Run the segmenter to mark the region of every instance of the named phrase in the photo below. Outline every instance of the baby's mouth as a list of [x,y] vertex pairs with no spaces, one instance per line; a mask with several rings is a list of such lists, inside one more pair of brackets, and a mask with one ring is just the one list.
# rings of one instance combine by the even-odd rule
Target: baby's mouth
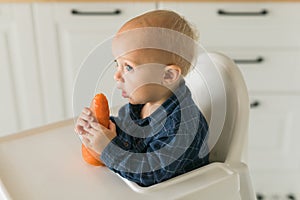
[[128,98],[129,97],[125,91],[123,89],[122,91],[122,95],[124,98]]

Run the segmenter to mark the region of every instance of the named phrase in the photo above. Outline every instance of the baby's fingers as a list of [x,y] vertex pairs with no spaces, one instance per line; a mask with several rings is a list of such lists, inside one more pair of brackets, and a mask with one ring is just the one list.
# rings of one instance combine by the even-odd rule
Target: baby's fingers
[[[94,121],[94,117],[92,116],[91,113],[84,109],[80,115],[79,118],[84,119],[86,121]],[[90,114],[86,114],[89,113],[90,113]]]
[[96,130],[99,131],[103,130],[104,127],[105,129],[105,127],[97,122],[90,122],[90,126]]
[[85,130],[88,134],[86,135],[91,136],[95,136],[99,134],[99,130],[97,130],[92,127],[84,127],[84,132]]
[[116,127],[115,123],[110,120],[109,121],[109,129],[115,132],[116,132]]
[[92,112],[90,108],[86,107],[84,107],[82,111],[82,113],[83,113],[89,116],[90,114],[91,116]]
[[74,129],[76,133],[81,134],[81,135],[86,133],[86,130],[85,132],[84,127],[89,128],[90,126],[88,122],[88,121],[85,120],[81,118],[78,118],[76,124],[75,129]]
[[85,120],[81,118],[78,118],[77,122],[76,126],[77,124],[77,128],[78,126],[85,127],[89,127],[89,123]]
[[74,129],[74,130],[76,133],[81,135],[86,134],[86,132],[82,126],[76,126]]

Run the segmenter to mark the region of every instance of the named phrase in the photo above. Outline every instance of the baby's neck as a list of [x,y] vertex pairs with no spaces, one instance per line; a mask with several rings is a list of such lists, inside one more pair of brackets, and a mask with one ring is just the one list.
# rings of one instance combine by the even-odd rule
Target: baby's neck
[[143,107],[140,114],[140,117],[143,119],[147,117],[148,117],[160,107],[173,93],[170,91],[168,91],[163,98],[162,97],[159,101],[153,102],[147,102]]
[[140,117],[143,119],[147,117],[148,117],[160,107],[167,99],[173,95],[173,91],[178,88],[180,83],[181,79],[174,83],[173,86],[171,88],[167,89],[163,96],[158,101],[154,102],[147,102],[143,107],[140,114]]
[[158,107],[160,107],[160,105],[156,104],[153,105],[149,103],[146,103],[143,107],[140,114],[140,117],[143,119],[150,116],[155,110],[157,110]]

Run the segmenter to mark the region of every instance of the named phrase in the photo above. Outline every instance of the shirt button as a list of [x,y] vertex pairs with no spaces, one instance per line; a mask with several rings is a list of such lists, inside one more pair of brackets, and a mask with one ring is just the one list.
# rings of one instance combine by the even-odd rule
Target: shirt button
[[127,142],[125,142],[123,143],[125,147],[128,147],[129,145],[129,143]]

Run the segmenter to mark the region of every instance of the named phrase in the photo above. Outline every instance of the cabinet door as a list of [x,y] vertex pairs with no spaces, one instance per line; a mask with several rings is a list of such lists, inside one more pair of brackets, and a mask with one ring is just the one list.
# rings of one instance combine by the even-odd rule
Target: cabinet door
[[0,4],[0,90],[1,94],[0,107],[0,119],[1,123],[0,130],[0,135],[5,135],[9,133],[17,131],[21,129],[26,129],[40,125],[44,122],[39,75],[37,67],[36,57],[34,43],[31,8],[29,4]]
[[291,170],[300,171],[300,149],[298,144],[300,139],[300,123],[299,125],[300,117],[300,108],[299,104],[300,100],[300,95],[270,95],[260,95],[250,96],[250,99],[253,106],[250,112],[249,146],[249,163],[252,168],[259,170],[266,170],[270,171],[275,170]]
[[282,193],[283,194],[289,192],[296,192],[300,191],[299,178],[300,180],[300,148],[299,144],[300,138],[300,95],[268,94],[259,94],[255,95],[251,95],[250,98],[252,104],[256,105],[250,111],[249,145],[249,165],[254,185],[257,191]]
[[34,11],[36,26],[37,40],[39,51],[39,57],[41,65],[41,71],[45,94],[44,99],[46,107],[47,121],[54,121],[68,117],[72,117],[72,110],[71,106],[72,102],[72,94],[74,79],[82,61],[95,46],[112,36],[120,27],[124,23],[129,19],[144,12],[155,8],[155,3],[123,3],[119,2],[117,3],[49,3],[40,3],[34,4]]
[[195,25],[199,32],[199,37],[200,43],[206,47],[218,47],[222,46],[231,47],[242,47],[246,46],[254,48],[259,46],[276,48],[291,47],[299,47],[300,43],[299,33],[300,29],[299,22],[299,14],[300,4],[296,2],[273,3],[271,2],[231,2],[226,2],[163,2],[159,3],[159,8],[170,9],[174,10],[185,16],[188,21]]
[[281,92],[289,92],[291,93],[296,92],[300,92],[300,50],[289,49],[281,50],[280,49],[266,50],[261,47],[251,49],[244,48],[232,49],[220,48],[215,50],[219,52],[224,52],[224,54],[232,58],[240,68],[240,69],[244,76],[249,92],[272,92],[276,93]]

